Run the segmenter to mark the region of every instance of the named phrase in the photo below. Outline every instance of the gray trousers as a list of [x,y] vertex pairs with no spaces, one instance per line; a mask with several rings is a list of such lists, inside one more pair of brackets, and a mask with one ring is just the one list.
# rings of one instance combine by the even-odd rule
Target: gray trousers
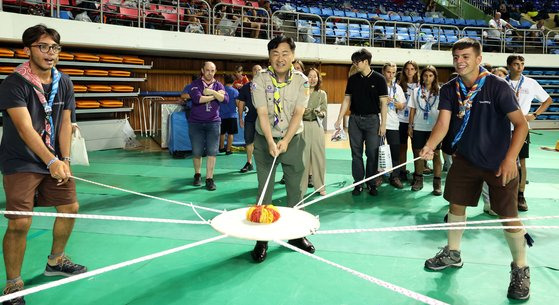
[[287,151],[279,155],[273,168],[271,166],[274,158],[270,155],[267,142],[264,136],[256,132],[254,142],[254,156],[256,165],[258,184],[258,199],[262,193],[268,175],[271,169],[272,171],[271,177],[264,198],[263,204],[268,204],[272,203],[272,199],[275,183],[275,175],[278,164],[281,162],[286,183],[287,199],[287,206],[292,207],[302,200],[305,189],[302,189],[301,184],[305,170],[305,164],[303,158],[303,152],[305,147],[305,143],[300,133],[295,135],[289,143]]
[[[363,116],[352,114],[349,119],[349,125],[348,129],[352,158],[352,175],[355,182],[363,180],[364,178],[373,176],[378,171],[378,151],[380,140],[378,133],[380,120],[377,114]],[[365,147],[365,153],[367,158],[366,163],[366,168],[364,167],[363,156],[364,145]],[[368,181],[367,185],[374,185],[374,181]]]

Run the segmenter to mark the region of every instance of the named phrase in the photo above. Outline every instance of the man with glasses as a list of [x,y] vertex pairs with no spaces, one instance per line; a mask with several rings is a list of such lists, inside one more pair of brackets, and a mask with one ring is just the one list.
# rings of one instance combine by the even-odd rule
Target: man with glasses
[[[22,38],[25,52],[29,55],[30,60],[17,67],[14,73],[6,78],[0,86],[0,109],[3,113],[3,135],[0,147],[0,162],[6,199],[6,211],[31,212],[34,206],[54,206],[59,213],[77,213],[79,208],[77,200],[75,184],[70,172],[71,113],[75,107],[75,102],[72,83],[68,76],[57,71],[55,67],[60,49],[60,36],[58,32],[43,25],[36,25],[24,31]],[[3,242],[4,261],[6,269],[7,284],[3,294],[10,294],[23,289],[21,270],[26,244],[26,239],[31,223],[31,217],[22,215],[7,215],[8,225]],[[87,271],[86,267],[74,263],[65,255],[64,250],[74,225],[74,218],[56,218],[53,230],[53,243],[44,274],[48,276],[69,276],[79,274]],[[9,300],[3,304],[26,304],[22,297]]]
[[[352,54],[351,60],[358,72],[349,77],[346,88],[345,95],[335,126],[336,129],[340,129],[343,118],[348,109],[351,111],[348,130],[352,157],[352,174],[355,183],[372,176],[377,172],[378,158],[378,150],[380,143],[380,136],[384,136],[386,132],[388,93],[385,78],[379,73],[372,70],[370,66],[372,57],[371,53],[364,48]],[[368,181],[367,185],[370,195],[377,196],[377,190],[374,181]],[[357,197],[363,190],[363,185],[357,185],[351,193]],[[363,161],[363,145],[365,145],[365,152],[367,159],[365,169]]]

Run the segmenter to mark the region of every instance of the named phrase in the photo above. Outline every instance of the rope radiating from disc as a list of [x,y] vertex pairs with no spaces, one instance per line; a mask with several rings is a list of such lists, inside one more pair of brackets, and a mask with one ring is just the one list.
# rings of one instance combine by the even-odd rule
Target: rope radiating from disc
[[58,213],[44,212],[11,211],[10,211],[0,211],[0,215],[34,216],[49,217],[63,218],[86,219],[106,220],[117,221],[149,222],[154,223],[163,223],[186,224],[207,224],[207,221],[199,221],[187,220],[173,219],[151,218],[135,217],[119,216],[105,215],[83,214]]
[[269,172],[263,188],[262,192],[258,201],[257,205],[262,205],[267,189],[271,176],[271,175],[274,170],[275,163],[277,159],[277,156],[275,156],[273,160],[272,166],[270,168],[270,172]]
[[148,198],[167,202],[185,206],[198,208],[199,209],[218,213],[222,213],[224,211],[220,210],[214,209],[201,206],[195,205],[191,203],[186,203],[178,201],[154,196],[142,193],[121,188],[109,185],[104,184],[97,182],[74,176],[71,176],[73,179],[104,187],[111,189],[117,190],[128,193],[137,195]]
[[298,206],[297,209],[301,209],[315,203],[326,199],[357,186],[388,173],[396,169],[404,166],[410,163],[412,163],[420,159],[420,157],[408,161],[386,170],[377,174],[354,183],[324,196],[313,200],[307,203]]
[[450,305],[443,302],[418,293],[412,291],[402,287],[386,282],[371,276],[338,264],[302,250],[285,242],[280,240],[276,240],[275,242],[285,247],[317,260],[325,263],[332,266],[345,271],[353,275],[398,293],[426,304],[435,305]]
[[208,243],[227,237],[226,235],[220,235],[215,237],[210,238],[178,247],[167,250],[144,256],[131,260],[112,265],[91,271],[58,280],[13,293],[1,296],[0,298],[0,302],[2,302],[15,298],[24,296],[55,287],[80,280],[125,267],[171,254]]

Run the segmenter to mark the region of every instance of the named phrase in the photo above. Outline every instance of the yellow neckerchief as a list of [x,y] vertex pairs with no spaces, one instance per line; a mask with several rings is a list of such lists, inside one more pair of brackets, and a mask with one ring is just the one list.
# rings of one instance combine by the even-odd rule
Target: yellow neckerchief
[[282,102],[281,104],[279,89],[280,89],[286,86],[291,82],[293,75],[294,68],[292,64],[287,75],[287,82],[278,82],[276,74],[272,66],[268,66],[268,73],[274,86],[274,121],[273,126],[275,127],[279,122],[279,117],[283,109]]

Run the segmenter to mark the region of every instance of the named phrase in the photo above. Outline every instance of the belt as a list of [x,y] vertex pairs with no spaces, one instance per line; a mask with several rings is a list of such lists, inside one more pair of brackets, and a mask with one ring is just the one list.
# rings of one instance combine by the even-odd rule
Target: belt
[[353,114],[352,112],[351,116],[364,117],[372,117],[377,115],[379,115],[374,113],[372,114]]
[[303,121],[312,122],[316,120],[316,119],[311,120],[307,119],[303,119]]

